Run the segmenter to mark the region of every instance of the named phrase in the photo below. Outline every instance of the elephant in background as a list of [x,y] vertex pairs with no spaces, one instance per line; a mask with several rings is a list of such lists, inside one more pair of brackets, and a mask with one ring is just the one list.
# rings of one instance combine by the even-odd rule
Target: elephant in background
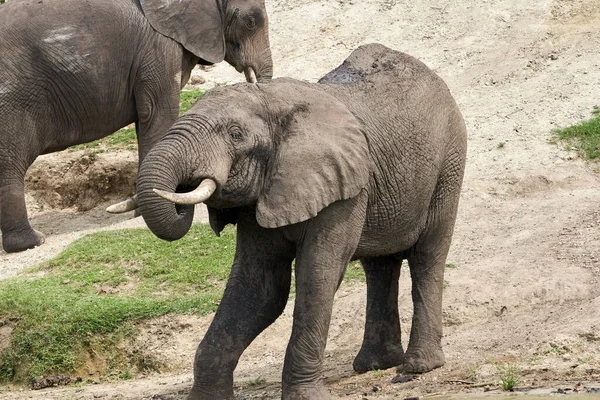
[[[137,188],[141,213],[150,229],[160,238],[173,241],[186,234],[192,221],[193,204],[205,202],[209,210],[210,223],[217,235],[229,223],[237,224],[237,249],[231,273],[219,308],[195,355],[194,380],[189,399],[233,399],[233,373],[243,349],[282,313],[289,296],[293,259],[295,263],[296,294],[292,333],[286,353],[282,379],[283,399],[329,399],[329,394],[322,380],[322,364],[335,293],[351,260],[361,259],[367,279],[367,309],[363,344],[352,366],[359,372],[396,366],[403,372],[425,373],[446,363],[442,347],[442,295],[444,270],[455,222],[466,157],[466,131],[462,116],[445,83],[419,60],[378,44],[369,44],[356,49],[343,64],[313,84],[283,78],[256,85],[240,84],[210,91],[173,125],[166,136],[152,149],[142,163]],[[405,352],[402,345],[398,305],[398,282],[402,260],[408,260],[411,275],[414,312],[409,342]]]
[[108,135],[134,121],[137,129],[140,162],[156,142],[162,138],[178,116],[180,90],[186,84],[195,65],[217,63],[224,60],[246,75],[248,81],[261,81],[272,77],[272,61],[268,32],[268,20],[263,0],[44,0],[12,0],[0,7],[0,137],[0,224],[4,251],[17,252],[43,244],[44,236],[30,227],[24,197],[24,175],[38,155],[63,150],[69,146],[95,140]]

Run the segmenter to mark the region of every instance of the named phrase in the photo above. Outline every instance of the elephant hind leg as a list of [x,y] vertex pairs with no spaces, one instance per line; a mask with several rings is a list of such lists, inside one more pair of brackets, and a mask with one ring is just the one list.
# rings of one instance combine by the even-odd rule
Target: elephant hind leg
[[410,269],[412,284],[413,316],[410,339],[405,356],[405,360],[399,370],[403,372],[414,373],[423,373],[445,365],[445,357],[441,346],[442,332],[442,297],[446,260],[449,250],[457,211],[465,157],[457,155],[449,158],[437,185],[429,211],[426,228],[415,244],[407,253],[407,257]]
[[401,335],[398,308],[398,282],[402,258],[396,255],[377,257],[370,257],[361,259],[367,281],[367,304],[365,328],[363,342],[360,350],[353,363],[354,370],[360,373],[376,369],[385,369],[400,365],[404,360],[404,354],[401,342]]
[[2,233],[2,247],[7,252],[16,252],[26,250],[42,244],[45,240],[43,235],[39,232],[31,228],[28,219],[24,193],[24,173],[14,178],[11,177],[11,166],[0,166],[4,171],[0,172],[0,226]]
[[408,373],[424,373],[445,365],[445,357],[441,346],[442,332],[442,301],[443,281],[446,256],[448,252],[450,241],[447,239],[447,243],[436,246],[421,245],[418,243],[408,257],[412,283],[413,317],[409,343],[405,355],[405,359],[397,371]]

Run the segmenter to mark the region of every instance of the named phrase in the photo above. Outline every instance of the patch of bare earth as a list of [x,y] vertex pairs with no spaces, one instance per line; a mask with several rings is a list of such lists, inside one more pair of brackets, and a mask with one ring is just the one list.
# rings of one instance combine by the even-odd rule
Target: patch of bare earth
[[[402,383],[392,384],[393,370],[356,375],[350,365],[361,344],[366,292],[363,284],[343,284],[337,295],[325,360],[325,378],[334,399],[399,398],[437,393],[481,394],[485,390],[476,384],[500,381],[494,364],[516,365],[520,370],[518,389],[566,389],[583,392],[600,384],[600,184],[595,165],[584,162],[573,153],[549,143],[552,129],[587,119],[600,98],[600,4],[595,0],[470,0],[405,2],[384,0],[378,1],[269,0],[272,42],[277,76],[289,76],[314,81],[336,66],[361,43],[378,42],[420,58],[444,77],[462,110],[469,130],[468,163],[453,245],[448,261],[457,267],[447,269],[444,299],[444,347],[447,362],[444,367]],[[141,324],[139,340],[131,347],[153,356],[159,371],[130,381],[108,382],[76,388],[0,391],[0,397],[10,399],[184,399],[191,383],[193,352],[210,322],[210,317],[167,316]],[[75,238],[94,230],[141,224],[138,218],[107,216],[99,206],[83,213],[73,208],[61,210],[45,207],[33,210],[32,225],[48,234],[48,243],[38,249],[14,255],[0,254],[0,275],[7,276],[26,266],[55,255]],[[242,399],[279,399],[282,363],[291,328],[292,302],[280,319],[261,335],[243,355],[235,374],[236,392]],[[403,336],[406,342],[412,318],[408,270],[403,267],[400,298]],[[200,73],[207,86],[244,79],[224,64]],[[40,175],[38,182],[27,181],[31,197],[38,186],[55,198],[61,184]],[[61,161],[62,154],[46,156],[50,163]]]

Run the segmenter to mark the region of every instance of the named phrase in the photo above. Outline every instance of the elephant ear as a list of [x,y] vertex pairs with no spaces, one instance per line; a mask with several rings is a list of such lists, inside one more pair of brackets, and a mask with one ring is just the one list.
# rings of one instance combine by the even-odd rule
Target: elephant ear
[[147,19],[155,30],[165,36],[172,38],[193,54],[211,63],[217,63],[223,61],[225,54],[225,40],[221,14],[216,0],[140,0],[141,7]]
[[372,168],[368,144],[360,123],[340,101],[322,91],[311,90],[303,93],[302,98],[309,101],[298,103],[278,118],[278,124],[281,131],[280,142],[275,156],[271,159],[264,191],[258,198],[256,212],[258,224],[266,228],[274,228],[301,222],[316,216],[319,211],[336,201],[354,197],[367,186]]

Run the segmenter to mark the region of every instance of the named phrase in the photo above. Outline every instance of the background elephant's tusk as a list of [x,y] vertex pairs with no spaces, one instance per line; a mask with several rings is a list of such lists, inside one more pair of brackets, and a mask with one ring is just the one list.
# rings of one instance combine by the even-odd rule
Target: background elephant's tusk
[[194,205],[208,200],[214,192],[216,188],[216,182],[211,179],[205,179],[197,188],[190,192],[186,193],[174,193],[156,189],[152,190],[161,197],[172,202],[173,203],[183,205]]
[[123,213],[137,209],[138,205],[138,199],[137,194],[121,202],[110,206],[106,210],[107,212],[113,214],[118,214]]
[[246,76],[246,81],[250,83],[257,83],[257,80],[255,72],[253,68],[251,67],[249,67],[244,70],[245,78]]

